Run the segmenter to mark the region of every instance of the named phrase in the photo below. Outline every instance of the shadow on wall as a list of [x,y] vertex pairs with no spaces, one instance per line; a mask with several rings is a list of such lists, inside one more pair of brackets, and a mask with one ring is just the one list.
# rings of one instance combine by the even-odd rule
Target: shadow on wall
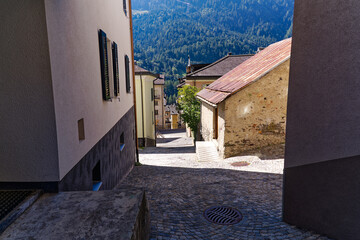
[[242,152],[243,153],[236,155],[239,156],[256,156],[260,158],[262,160],[269,160],[280,159],[284,159],[285,155],[285,144],[278,144],[274,145],[268,146],[261,148],[255,149]]

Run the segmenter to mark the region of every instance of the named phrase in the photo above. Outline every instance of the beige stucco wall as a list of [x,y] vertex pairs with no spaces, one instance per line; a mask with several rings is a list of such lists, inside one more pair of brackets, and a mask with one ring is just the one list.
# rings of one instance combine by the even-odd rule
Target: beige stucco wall
[[200,132],[202,136],[202,138],[206,141],[212,141],[214,134],[214,122],[213,120],[215,108],[204,102],[201,102],[201,127]]
[[225,118],[224,151],[223,155],[225,158],[237,155],[243,151],[285,142],[285,129],[289,71],[289,64],[290,60],[288,60],[257,81],[243,89],[229,98],[225,100]]
[[[49,42],[51,69],[51,73],[53,81],[53,86],[58,148],[60,179],[109,131],[133,105],[133,85],[130,93],[126,93],[124,59],[125,53],[131,60],[130,20],[123,12],[122,1],[114,0],[101,1],[95,0],[63,0],[59,1],[51,0],[45,0],[46,20]],[[102,29],[110,40],[115,41],[118,45],[120,88],[120,97],[111,102],[102,100],[98,29]],[[86,140],[79,141],[78,136],[77,121],[84,117]],[[131,64],[129,70],[132,74]],[[31,28],[36,29],[35,24]]]
[[[155,139],[155,129],[154,108],[154,100],[151,99],[151,88],[154,88],[153,81],[157,78],[152,75],[144,74],[145,75],[135,74],[136,92],[136,97],[137,105],[136,103],[137,119],[137,132],[138,138],[144,138]],[[142,130],[144,125],[144,131]]]
[[0,181],[9,182],[54,181],[59,180],[57,145],[53,94],[51,78],[49,51],[45,13],[45,8],[43,0],[1,0],[0,5],[1,26],[0,49],[0,156]]
[[213,79],[214,78],[210,79],[204,79],[190,80],[186,79],[186,85],[196,86],[200,90],[204,88],[208,85],[214,82],[217,79]]

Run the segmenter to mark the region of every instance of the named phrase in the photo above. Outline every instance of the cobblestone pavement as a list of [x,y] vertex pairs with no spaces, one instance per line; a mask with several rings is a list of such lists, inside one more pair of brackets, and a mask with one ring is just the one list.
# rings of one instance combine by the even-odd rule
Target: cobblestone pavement
[[[163,134],[164,138],[158,140],[158,148],[146,148],[140,152],[140,162],[144,165],[135,168],[119,187],[129,186],[145,188],[149,202],[151,215],[151,239],[284,239],[329,239],[312,232],[302,230],[281,221],[282,175],[282,159],[263,161],[254,156],[245,156],[214,162],[198,162],[191,139],[185,137],[185,133]],[[234,225],[219,225],[208,222],[203,216],[203,212],[207,207],[223,205],[238,209],[243,215],[242,221]],[[234,167],[230,164],[237,161],[247,161],[251,164],[246,167]]]

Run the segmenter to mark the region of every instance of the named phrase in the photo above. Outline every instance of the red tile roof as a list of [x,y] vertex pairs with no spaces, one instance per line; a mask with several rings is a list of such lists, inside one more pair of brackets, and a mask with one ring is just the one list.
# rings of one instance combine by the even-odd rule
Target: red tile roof
[[221,102],[229,96],[235,93],[255,81],[259,79],[272,70],[290,58],[291,50],[291,38],[272,44],[232,70],[208,86],[196,95],[201,99],[207,101],[213,104],[217,104]]

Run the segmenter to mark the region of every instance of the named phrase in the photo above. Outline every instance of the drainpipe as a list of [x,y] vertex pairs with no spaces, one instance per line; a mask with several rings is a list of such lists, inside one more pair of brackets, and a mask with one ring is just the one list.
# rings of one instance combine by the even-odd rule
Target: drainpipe
[[[153,106],[153,110],[154,124],[154,128],[155,144],[155,148],[156,146],[156,138],[157,140],[156,133],[156,124],[155,109],[155,85],[154,83],[156,79],[154,79],[153,82],[153,103],[154,101]],[[160,77],[160,76],[161,75],[157,76]]]
[[144,125],[144,108],[143,93],[143,88],[142,73],[140,73],[140,77],[141,91],[141,100],[142,116],[142,134],[144,142],[144,147],[146,146],[145,141]]
[[133,34],[133,30],[132,11],[131,0],[129,0],[129,9],[130,27],[131,49],[132,61],[132,65],[133,75],[132,73],[133,79],[133,96],[134,108],[135,126],[135,136],[136,154],[136,160],[138,164],[139,162],[138,141],[137,134],[137,123],[136,104],[136,93],[135,76],[135,72],[134,55],[134,51]]

